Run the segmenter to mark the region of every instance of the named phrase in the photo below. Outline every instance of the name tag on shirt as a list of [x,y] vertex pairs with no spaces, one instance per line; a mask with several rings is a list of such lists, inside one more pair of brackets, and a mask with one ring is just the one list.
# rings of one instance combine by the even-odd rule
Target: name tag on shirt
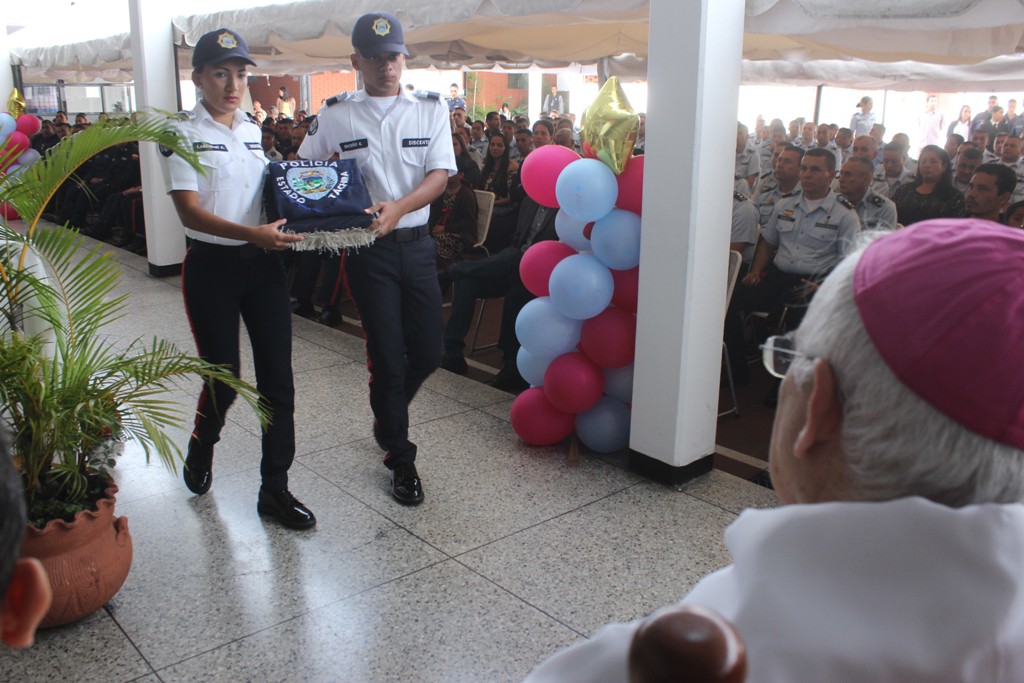
[[360,149],[368,148],[368,141],[366,138],[340,143],[340,147],[343,152],[348,152]]
[[262,151],[262,147],[261,143],[257,142],[246,142],[245,145],[248,149],[255,151]]
[[199,152],[206,152],[210,151],[227,152],[228,150],[226,145],[221,143],[195,142],[193,144],[194,151]]
[[402,140],[402,148],[408,148],[425,147],[429,146],[430,138],[407,138]]
[[838,230],[838,225],[833,225],[826,222],[819,222],[815,223],[814,227],[818,227],[823,228],[834,230]]

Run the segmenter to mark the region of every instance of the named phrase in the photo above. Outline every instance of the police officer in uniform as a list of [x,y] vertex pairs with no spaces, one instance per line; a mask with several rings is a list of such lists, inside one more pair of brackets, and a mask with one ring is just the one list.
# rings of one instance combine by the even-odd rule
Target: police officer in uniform
[[[239,317],[245,323],[251,342],[257,387],[268,403],[272,420],[262,436],[261,485],[256,510],[291,528],[309,528],[316,524],[315,515],[288,491],[288,471],[294,457],[294,393],[291,363],[291,310],[285,271],[277,251],[302,238],[279,231],[283,220],[261,225],[260,220],[266,163],[259,128],[240,108],[251,61],[244,38],[227,28],[202,35],[193,52],[193,82],[201,91],[201,99],[192,111],[181,113],[177,133],[190,141],[207,173],[203,176],[182,159],[162,149],[165,183],[190,243],[182,268],[185,305],[199,353],[204,359],[239,371]],[[212,482],[213,451],[235,393],[224,385],[204,386],[198,403],[195,427],[188,448],[183,479],[192,493],[205,494]]]
[[842,167],[839,177],[839,185],[840,197],[844,198],[852,204],[859,217],[862,229],[867,230],[894,230],[897,225],[897,212],[895,204],[887,197],[877,194],[872,187],[872,162],[864,157],[851,157]]
[[366,340],[370,373],[370,402],[375,417],[374,436],[385,453],[384,464],[391,472],[391,493],[398,502],[411,506],[423,502],[423,488],[414,463],[418,449],[408,438],[408,406],[425,379],[439,366],[442,354],[442,322],[440,289],[437,284],[435,241],[429,238],[429,205],[445,189],[448,177],[456,173],[447,106],[437,93],[410,92],[401,87],[400,80],[407,54],[402,27],[394,15],[377,11],[358,18],[352,33],[352,65],[361,75],[364,89],[332,97],[326,102],[300,148],[301,159],[327,159],[335,155],[357,161],[374,204],[367,211],[375,215],[376,241],[371,247],[345,254],[345,265],[348,287],[359,311]]
[[809,300],[814,290],[814,283],[819,282],[855,247],[854,240],[860,229],[860,222],[852,204],[836,195],[830,188],[835,175],[835,157],[828,149],[816,148],[807,151],[802,158],[800,176],[801,193],[785,197],[776,202],[771,217],[762,229],[749,272],[737,286],[726,319],[726,342],[737,382],[747,380],[742,323],[740,311],[773,311],[785,302],[799,296]]

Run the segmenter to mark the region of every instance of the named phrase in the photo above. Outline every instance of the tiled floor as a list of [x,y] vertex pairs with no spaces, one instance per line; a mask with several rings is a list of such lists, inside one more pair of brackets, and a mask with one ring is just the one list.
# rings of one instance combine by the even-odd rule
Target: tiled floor
[[[441,370],[433,376],[412,405],[412,437],[418,444],[427,501],[418,508],[404,508],[389,497],[387,473],[371,434],[362,341],[338,331],[295,317],[294,367],[296,372],[298,453],[291,474],[291,489],[318,514],[318,527],[308,532],[289,531],[255,514],[260,444],[254,419],[237,405],[216,452],[214,489],[202,498],[189,494],[178,476],[158,464],[146,465],[139,449],[128,447],[118,466],[118,513],[130,519],[135,561],[126,584],[105,609],[72,626],[41,632],[33,650],[0,652],[0,681],[516,681],[550,653],[588,635],[607,621],[632,619],[680,597],[702,575],[727,563],[721,532],[743,508],[776,505],[773,492],[717,471],[676,491],[639,478],[622,466],[622,458],[585,456],[580,467],[568,467],[564,448],[529,448],[516,438],[508,422],[509,395]],[[131,294],[128,312],[110,331],[118,342],[159,335],[193,349],[176,279],[152,280],[143,258],[114,249],[124,268],[122,291]],[[176,393],[190,404],[199,387],[189,385]]]

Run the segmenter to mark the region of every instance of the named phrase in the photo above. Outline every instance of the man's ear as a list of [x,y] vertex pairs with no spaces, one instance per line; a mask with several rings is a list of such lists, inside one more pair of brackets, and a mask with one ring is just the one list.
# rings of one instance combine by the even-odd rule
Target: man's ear
[[794,454],[796,458],[808,457],[817,445],[828,441],[837,436],[841,422],[841,404],[839,400],[837,384],[834,372],[826,360],[821,358],[814,360],[812,380],[812,385],[805,409],[804,422],[794,445]]
[[52,598],[52,592],[45,570],[40,562],[34,558],[22,558],[17,561],[6,593],[3,597],[3,608],[0,618],[2,625],[2,640],[9,646],[15,648],[27,648],[32,644],[36,628],[49,609]]

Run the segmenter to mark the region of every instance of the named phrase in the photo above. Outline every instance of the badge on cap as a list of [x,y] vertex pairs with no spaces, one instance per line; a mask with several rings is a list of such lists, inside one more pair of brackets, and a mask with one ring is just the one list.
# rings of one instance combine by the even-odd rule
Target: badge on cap
[[219,35],[217,39],[218,46],[228,50],[238,47],[238,43],[234,36],[226,31]]
[[391,23],[385,18],[380,16],[373,24],[373,29],[376,35],[383,37],[389,35],[391,31]]

